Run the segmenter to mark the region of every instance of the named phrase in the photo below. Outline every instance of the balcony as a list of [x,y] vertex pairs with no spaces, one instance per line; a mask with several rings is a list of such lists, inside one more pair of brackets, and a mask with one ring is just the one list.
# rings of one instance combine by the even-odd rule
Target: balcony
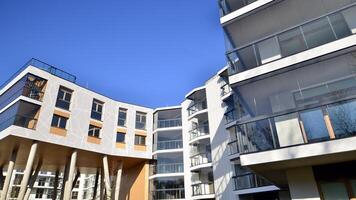
[[155,199],[159,200],[172,199],[184,199],[185,197],[185,192],[184,188],[174,188],[170,189],[157,189],[151,192],[152,194],[152,198]]
[[226,124],[228,124],[237,120],[237,113],[236,109],[232,109],[228,111],[224,114],[225,116]]
[[182,163],[170,163],[168,164],[163,164],[153,165],[151,169],[151,175],[160,174],[178,173],[183,173],[184,171],[184,164]]
[[182,140],[172,140],[168,141],[163,141],[157,142],[157,145],[154,145],[154,151],[161,150],[179,149],[181,149],[183,148],[183,145]]
[[248,5],[257,1],[258,0],[219,0],[219,4],[220,12],[221,16],[224,16],[228,14],[244,7]]
[[247,174],[235,176],[232,177],[234,182],[234,190],[241,190],[254,188],[268,186],[272,185],[269,181],[257,175],[252,173],[249,173]]
[[12,125],[13,125],[25,128],[34,130],[35,128],[36,130],[37,120],[37,119],[31,117],[19,115],[15,115],[15,116],[9,118],[3,121],[0,125],[0,131],[3,130],[8,127]]
[[176,118],[178,119],[172,119],[162,120],[158,120],[158,123],[156,128],[165,128],[178,127],[182,126],[182,122],[181,118]]
[[356,7],[352,6],[353,7],[346,8],[295,27],[289,28],[289,29],[258,41],[235,49],[231,51],[227,52],[227,57],[230,64],[229,73],[231,75],[255,68],[299,53],[349,36],[355,34],[355,26],[353,22],[353,13]]
[[215,193],[214,188],[214,183],[212,182],[206,182],[208,183],[203,183],[193,184],[192,187],[192,196],[198,196],[213,195]]
[[227,95],[232,93],[232,90],[229,84],[228,83],[224,84],[221,88],[221,91],[220,96],[223,97],[227,96]]
[[232,141],[228,143],[229,155],[234,155],[239,153],[238,142],[239,141],[236,140]]
[[188,110],[188,115],[190,116],[200,111],[207,109],[207,104],[206,100],[202,100],[204,101],[193,102],[195,103],[189,107]]
[[238,151],[242,154],[258,152],[294,146],[304,144],[316,143],[356,136],[356,100],[348,100],[316,107],[312,107],[307,109],[303,109],[299,111],[246,123],[237,125],[235,128],[237,136],[238,147]]
[[191,156],[191,167],[196,167],[202,165],[211,163],[212,161],[211,153],[209,152],[203,152],[205,153],[201,153]]
[[191,141],[197,138],[204,136],[209,135],[209,125],[207,124],[206,124],[199,126],[195,127],[191,130],[189,131],[190,135],[190,141]]

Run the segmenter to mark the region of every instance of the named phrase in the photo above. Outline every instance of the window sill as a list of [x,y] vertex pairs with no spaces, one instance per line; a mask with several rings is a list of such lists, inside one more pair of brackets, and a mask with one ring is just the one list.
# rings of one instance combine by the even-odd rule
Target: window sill
[[147,146],[145,145],[134,145],[134,150],[137,151],[147,151]]
[[116,142],[116,148],[121,149],[125,149],[126,147],[126,143]]
[[92,136],[87,136],[87,142],[90,143],[97,144],[101,144],[101,138],[96,137]]
[[52,134],[64,137],[67,135],[67,130],[62,128],[56,127],[51,127],[50,129],[50,133],[52,133]]

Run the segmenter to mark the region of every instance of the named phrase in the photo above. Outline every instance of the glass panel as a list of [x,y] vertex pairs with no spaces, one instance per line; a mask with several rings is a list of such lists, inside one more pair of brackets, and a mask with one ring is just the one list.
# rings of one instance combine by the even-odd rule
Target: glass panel
[[243,142],[240,146],[241,152],[251,152],[267,150],[275,148],[274,147],[273,139],[272,135],[272,131],[268,120],[260,120],[260,121],[249,123],[244,125],[238,126],[237,131],[238,136],[239,138],[238,140]]
[[330,25],[326,17],[321,19],[317,20],[302,26],[303,31],[308,45],[308,48],[313,48],[327,43],[332,41],[336,39],[333,33]]
[[296,53],[303,51],[307,49],[307,47],[301,32],[300,28],[296,28],[285,32],[278,36],[279,41],[282,54],[283,57],[295,54]]
[[[353,194],[356,195],[356,179],[350,180],[351,186],[352,187]],[[355,197],[355,196],[354,197]]]
[[351,35],[351,32],[342,14],[341,13],[337,13],[329,16],[330,22],[331,23],[334,30],[336,34],[339,39],[347,36]]
[[330,138],[325,123],[322,111],[321,109],[317,109],[313,110],[310,110],[300,113],[300,116],[303,123],[303,126],[307,136],[308,142],[314,142],[326,140]]
[[257,44],[258,49],[262,64],[270,62],[277,59],[281,58],[281,54],[280,51],[276,37],[274,37],[263,41]]
[[349,198],[346,187],[345,186],[343,183],[339,183],[335,182],[336,183],[322,183],[321,185],[321,189],[323,194],[324,200],[349,200]]
[[[249,46],[242,49],[237,52],[238,54],[239,61],[240,65],[239,67],[239,71],[241,71],[253,68],[257,66],[258,65],[256,59],[255,52],[253,46]],[[240,68],[241,65],[241,70]]]
[[356,101],[353,101],[349,102],[336,105],[330,106],[328,107],[328,111],[332,124],[335,134],[336,138],[341,138],[356,135]]

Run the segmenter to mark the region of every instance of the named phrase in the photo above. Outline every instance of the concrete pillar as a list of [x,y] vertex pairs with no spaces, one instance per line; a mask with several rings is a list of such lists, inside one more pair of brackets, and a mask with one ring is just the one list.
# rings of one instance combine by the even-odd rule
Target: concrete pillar
[[55,173],[54,185],[53,188],[54,186],[52,200],[56,200],[57,199],[57,195],[59,180],[59,169],[57,169]]
[[97,169],[96,176],[95,177],[95,181],[93,195],[93,200],[96,200],[97,192],[99,177],[99,172],[100,174],[99,169]]
[[6,177],[4,182],[3,189],[1,195],[0,200],[5,200],[9,189],[10,182],[13,172],[17,155],[17,148],[12,151],[12,152],[10,160],[8,165]]
[[118,164],[118,166],[116,178],[115,188],[114,195],[114,200],[119,200],[120,189],[121,181],[122,172],[123,164],[121,160]]
[[39,173],[42,166],[42,160],[39,160],[39,161],[36,168],[34,173],[31,178],[29,182],[28,187],[25,194],[24,200],[28,200],[31,193],[31,191],[33,188]]
[[24,198],[28,183],[29,179],[30,178],[33,165],[34,160],[36,155],[38,144],[35,140],[31,146],[30,152],[27,161],[26,166],[25,168],[23,177],[20,185],[20,189],[19,194],[17,199],[19,200],[23,200]]
[[290,191],[290,195],[292,200],[299,200],[301,199],[306,200],[320,200],[320,198],[318,189],[317,184],[315,180],[313,171],[312,167],[303,167],[299,168],[296,168],[287,170],[286,173],[288,181]]
[[68,161],[65,166],[64,171],[61,190],[60,196],[60,200],[63,200],[64,198],[64,194],[66,179],[67,181],[69,171],[69,167],[70,163]]
[[107,155],[104,155],[103,158],[103,163],[104,177],[104,181],[106,193],[106,199],[111,199],[111,186],[109,170],[108,158]]
[[100,179],[100,200],[104,200],[104,188],[105,190],[104,181],[104,172],[103,168],[101,168]]
[[65,200],[69,200],[71,199],[71,195],[72,187],[74,176],[76,163],[77,157],[77,150],[73,150],[71,157],[69,169],[68,177],[65,182],[65,186],[63,198]]

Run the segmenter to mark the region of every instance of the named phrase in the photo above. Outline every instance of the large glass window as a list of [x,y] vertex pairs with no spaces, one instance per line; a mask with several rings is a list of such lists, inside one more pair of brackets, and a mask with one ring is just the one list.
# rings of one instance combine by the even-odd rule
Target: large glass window
[[353,136],[356,135],[356,101],[351,101],[347,102],[334,105],[328,106],[328,108],[327,108],[332,124],[336,138],[340,138]]
[[126,127],[127,113],[127,109],[121,108],[119,109],[118,120],[118,126]]
[[138,129],[145,130],[146,128],[146,113],[138,112],[136,112],[136,126],[135,124],[136,129]]
[[341,182],[333,182],[331,183],[322,183],[321,186],[322,193],[325,200],[349,200],[349,198],[345,184]]
[[73,91],[69,89],[62,86],[60,86],[57,97],[56,106],[56,107],[61,108],[67,110],[71,109],[70,108],[70,105]]
[[336,38],[333,33],[332,29],[329,23],[327,18],[323,18],[318,20],[317,20],[302,26],[303,31],[307,42],[308,48],[313,48],[327,43],[332,41],[336,39]]
[[310,110],[302,112],[300,114],[301,120],[302,118],[303,128],[306,133],[308,142],[315,142],[319,141],[328,140],[330,137],[324,120],[324,116],[322,110],[320,109],[312,109],[314,110]]
[[65,118],[65,117],[54,114],[52,120],[51,126],[54,127],[60,128],[62,129],[66,129],[66,126],[68,118]]
[[103,108],[104,103],[98,100],[94,99],[92,105],[91,118],[98,120],[101,120],[102,116]]
[[283,33],[278,36],[279,41],[282,55],[284,57],[295,54],[299,52],[303,51],[307,49],[307,47],[300,28],[299,27],[294,29],[293,29]]
[[332,25],[334,31],[338,39],[343,38],[347,36],[351,35],[351,33],[350,29],[347,24],[344,17],[341,13],[337,13],[329,16],[330,22]]

